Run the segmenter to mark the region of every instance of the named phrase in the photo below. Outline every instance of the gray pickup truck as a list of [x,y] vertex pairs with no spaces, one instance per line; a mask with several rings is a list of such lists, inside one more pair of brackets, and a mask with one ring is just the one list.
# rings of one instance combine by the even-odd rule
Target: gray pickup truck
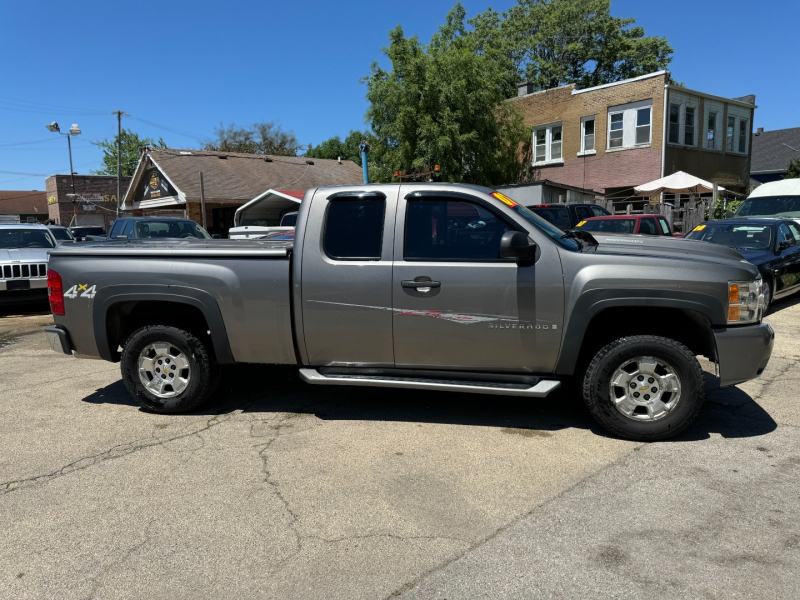
[[758,270],[732,249],[700,242],[650,236],[594,236],[584,232],[564,233],[502,194],[478,187],[434,183],[324,187],[307,191],[300,207],[294,241],[115,241],[60,247],[51,251],[48,276],[54,326],[47,328],[48,341],[56,352],[121,362],[122,379],[133,397],[148,410],[169,414],[193,409],[213,394],[221,363],[293,364],[308,384],[391,387],[541,398],[570,380],[578,382],[589,411],[609,432],[633,440],[663,440],[685,429],[699,413],[706,394],[698,354],[717,362],[722,386],[757,378],[769,361],[774,339],[772,328],[762,323],[763,299]]

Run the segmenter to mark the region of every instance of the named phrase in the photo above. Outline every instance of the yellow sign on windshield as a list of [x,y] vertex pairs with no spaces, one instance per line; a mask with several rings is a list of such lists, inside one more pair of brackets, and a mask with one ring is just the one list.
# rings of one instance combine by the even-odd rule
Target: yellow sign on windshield
[[584,220],[580,222],[576,225],[576,227],[580,227],[582,226],[587,222]]
[[699,225],[692,231],[699,231],[703,230],[706,226],[707,225]]

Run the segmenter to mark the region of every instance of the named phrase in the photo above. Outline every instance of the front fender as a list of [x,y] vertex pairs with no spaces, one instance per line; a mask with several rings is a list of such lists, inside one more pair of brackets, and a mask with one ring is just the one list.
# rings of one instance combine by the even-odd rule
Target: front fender
[[645,307],[679,309],[697,312],[708,318],[710,323],[726,323],[726,309],[716,297],[698,292],[680,290],[634,289],[618,289],[599,288],[585,291],[577,300],[569,315],[563,338],[562,348],[556,367],[556,373],[570,376],[574,372],[585,337],[592,319],[607,308]]

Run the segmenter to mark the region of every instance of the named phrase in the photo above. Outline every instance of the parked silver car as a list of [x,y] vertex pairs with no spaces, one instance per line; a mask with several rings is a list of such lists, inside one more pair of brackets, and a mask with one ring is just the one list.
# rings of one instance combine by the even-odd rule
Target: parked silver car
[[56,240],[46,226],[31,224],[0,224],[0,306],[19,303],[27,303],[39,300],[45,300],[47,296],[47,276],[48,252],[57,246]]

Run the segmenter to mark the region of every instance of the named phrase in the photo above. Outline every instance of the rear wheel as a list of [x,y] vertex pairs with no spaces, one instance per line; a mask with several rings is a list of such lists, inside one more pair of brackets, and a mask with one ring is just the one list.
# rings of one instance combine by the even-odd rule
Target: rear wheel
[[134,332],[126,342],[121,358],[121,371],[124,384],[135,400],[144,408],[150,411],[169,414],[189,411],[201,405],[213,392],[218,382],[219,368],[213,356],[201,341],[188,332],[169,326],[156,325],[142,328]]
[[670,438],[687,428],[696,418],[705,400],[705,386],[701,368],[693,354],[683,345],[671,339],[654,336],[631,336],[614,341],[601,349],[590,363],[583,382],[584,401],[595,419],[608,431],[623,438],[642,441],[652,441]]

